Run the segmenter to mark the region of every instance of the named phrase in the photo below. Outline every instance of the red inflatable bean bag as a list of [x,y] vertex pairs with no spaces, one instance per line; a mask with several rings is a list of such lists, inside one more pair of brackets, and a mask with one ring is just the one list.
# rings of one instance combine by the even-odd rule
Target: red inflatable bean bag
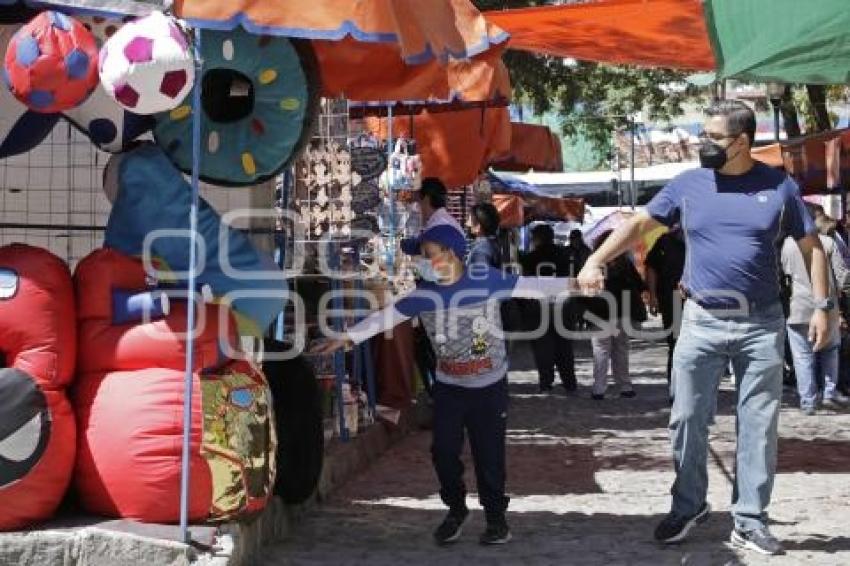
[[71,478],[76,449],[74,416],[64,393],[74,374],[76,343],[74,297],[70,274],[66,264],[48,251],[20,244],[0,247],[0,389],[0,525],[0,530],[21,529],[52,516],[63,498]]
[[[186,317],[186,302],[172,298],[170,311],[158,320],[117,323],[114,300],[116,291],[144,291],[152,287],[140,261],[111,250],[98,250],[78,264],[75,280],[78,302],[80,362],[74,400],[80,434],[75,481],[83,506],[92,513],[149,522],[172,523],[179,519]],[[226,306],[206,304],[200,310],[196,332],[191,445],[189,514],[192,521],[232,519],[264,508],[274,481],[276,444],[269,387],[261,371],[249,362],[229,360],[222,353],[236,346],[234,314]]]

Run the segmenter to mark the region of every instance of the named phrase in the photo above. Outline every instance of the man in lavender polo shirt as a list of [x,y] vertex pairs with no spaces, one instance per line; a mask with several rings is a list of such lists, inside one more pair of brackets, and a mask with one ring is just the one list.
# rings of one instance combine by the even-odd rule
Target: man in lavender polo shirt
[[776,469],[778,415],[781,398],[785,323],[779,297],[779,245],[787,234],[797,241],[811,275],[816,306],[808,334],[816,350],[828,343],[827,313],[830,309],[825,254],[796,184],[785,174],[753,160],[750,151],[756,127],[754,112],[739,100],[718,101],[708,109],[700,151],[701,168],[688,171],[673,179],[648,205],[645,213],[638,214],[616,231],[589,259],[579,277],[579,284],[588,291],[602,288],[605,279],[601,266],[623,253],[645,233],[664,225],[681,224],[687,247],[682,285],[687,299],[674,356],[671,391],[675,399],[669,424],[676,471],[671,511],[655,530],[655,539],[664,544],[683,542],[691,528],[707,519],[711,508],[706,501],[708,428],[713,416],[720,377],[731,360],[736,375],[737,393],[738,440],[733,504],[734,526],[731,536],[732,544],[766,554],[783,554],[782,544],[768,531],[766,509],[769,503]]

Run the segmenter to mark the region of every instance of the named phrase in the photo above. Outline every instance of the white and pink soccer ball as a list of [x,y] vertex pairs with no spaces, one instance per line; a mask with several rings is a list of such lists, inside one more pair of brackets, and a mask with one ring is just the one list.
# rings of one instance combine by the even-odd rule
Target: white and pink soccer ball
[[120,105],[133,113],[146,115],[169,111],[179,106],[191,90],[194,80],[194,62],[186,35],[176,20],[159,12],[155,12],[143,18],[127,23],[110,37],[101,49],[99,69],[101,83],[107,93]]

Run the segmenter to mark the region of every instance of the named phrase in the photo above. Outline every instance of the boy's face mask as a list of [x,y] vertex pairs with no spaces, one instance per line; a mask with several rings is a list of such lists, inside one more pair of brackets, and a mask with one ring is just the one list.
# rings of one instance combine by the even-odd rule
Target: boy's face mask
[[436,283],[439,282],[440,278],[430,259],[424,257],[420,257],[415,262],[415,269],[421,279],[427,281]]
[[416,265],[421,278],[428,281],[438,283],[451,278],[451,263],[447,258],[448,251],[444,251],[430,258],[423,257],[416,261]]

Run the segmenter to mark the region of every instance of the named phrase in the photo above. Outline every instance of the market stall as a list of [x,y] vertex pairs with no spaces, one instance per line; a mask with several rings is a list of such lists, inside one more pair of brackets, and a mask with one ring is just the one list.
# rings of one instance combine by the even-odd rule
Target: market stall
[[[103,173],[111,208],[103,230],[108,248],[79,258],[73,285],[78,330],[84,338],[74,356],[76,423],[53,416],[53,423],[79,438],[76,467],[67,457],[49,479],[55,491],[39,490],[36,479],[16,484],[15,496],[37,500],[30,514],[2,516],[2,529],[18,528],[51,516],[72,477],[85,507],[95,512],[147,521],[178,522],[188,542],[188,521],[239,519],[260,511],[272,495],[278,448],[294,438],[275,421],[270,393],[276,372],[300,371],[268,363],[256,366],[257,344],[277,317],[279,331],[285,327],[286,283],[287,249],[307,243],[330,249],[344,271],[343,249],[352,242],[354,188],[369,178],[357,172],[346,130],[339,147],[313,144],[318,131],[327,143],[340,134],[332,125],[335,114],[348,123],[348,109],[337,113],[320,104],[321,93],[357,100],[477,101],[507,81],[499,56],[507,35],[483,20],[467,1],[450,0],[429,6],[426,19],[420,2],[360,2],[357,7],[330,2],[220,3],[176,2],[172,16],[155,11],[159,2],[95,1],[53,2],[60,11],[34,12],[27,4],[3,0],[5,65],[12,96],[3,90],[1,156],[12,160],[43,143],[56,123],[70,122],[100,150],[115,154]],[[230,221],[200,196],[202,181],[240,191],[262,186],[280,189],[279,205],[300,207],[297,226],[276,236],[277,260],[247,232],[229,228]],[[345,375],[370,372],[370,365],[359,351],[353,360],[332,359],[340,435],[347,435]],[[3,229],[38,230],[27,208],[14,222],[4,209]],[[152,346],[143,336],[157,330],[170,336],[170,347]],[[58,381],[36,382],[49,396],[65,387],[69,375]],[[133,384],[139,404],[123,408],[121,391]],[[33,460],[34,471],[54,466],[55,457]],[[20,284],[20,278],[4,273],[4,289]],[[185,331],[206,320],[203,336]],[[76,343],[71,331],[62,331],[61,341]],[[378,60],[388,63],[379,75],[373,72]],[[151,250],[157,263],[141,265]],[[166,460],[149,459],[150,449]],[[64,224],[70,233],[84,227]],[[161,448],[142,440],[155,437]],[[100,177],[101,162],[90,171]]]

